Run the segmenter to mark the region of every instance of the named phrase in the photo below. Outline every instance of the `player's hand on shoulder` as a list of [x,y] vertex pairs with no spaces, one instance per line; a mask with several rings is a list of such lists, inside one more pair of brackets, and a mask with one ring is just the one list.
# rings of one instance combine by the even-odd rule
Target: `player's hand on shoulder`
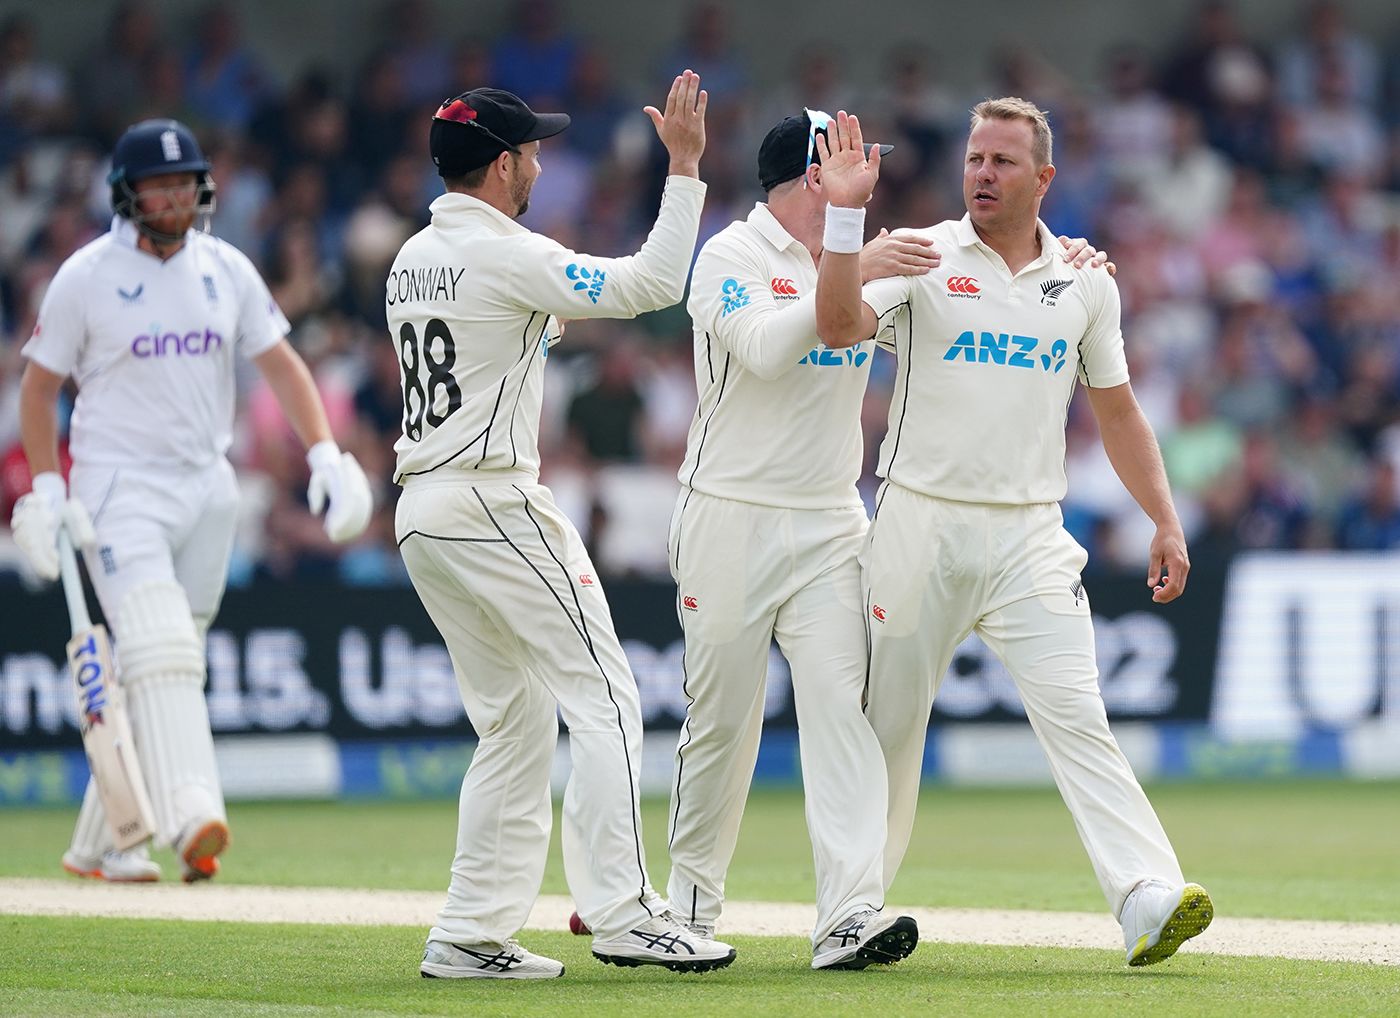
[[698,163],[706,145],[705,116],[708,100],[708,93],[700,87],[700,76],[688,69],[674,79],[665,104],[664,112],[648,105],[644,110],[652,120],[659,138],[670,154],[670,174],[698,177]]
[[359,536],[367,528],[373,509],[373,498],[367,477],[353,455],[340,450],[334,441],[327,440],[314,445],[308,452],[307,461],[312,470],[307,495],[308,503],[313,513],[320,514],[325,509],[323,524],[328,537],[338,543],[348,542]]
[[933,240],[907,231],[891,232],[883,227],[877,235],[865,244],[860,254],[860,262],[862,283],[894,275],[924,275],[941,264],[941,253],[936,250]]
[[39,579],[51,581],[57,578],[59,571],[57,541],[59,529],[65,528],[73,545],[80,548],[93,544],[95,540],[91,519],[82,503],[68,495],[66,483],[60,473],[44,472],[34,477],[31,491],[17,500],[12,516],[11,525],[12,534],[25,562]]
[[1072,238],[1062,235],[1057,238],[1064,248],[1064,256],[1077,270],[1088,266],[1094,268],[1105,268],[1110,275],[1116,276],[1116,264],[1109,260],[1106,252],[1098,251],[1084,238]]

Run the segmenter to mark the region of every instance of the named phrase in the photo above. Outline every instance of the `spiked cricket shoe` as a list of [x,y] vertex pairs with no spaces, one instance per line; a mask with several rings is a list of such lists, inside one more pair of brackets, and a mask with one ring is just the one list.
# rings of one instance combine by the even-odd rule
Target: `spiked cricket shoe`
[[911,916],[886,915],[879,911],[866,909],[857,912],[838,923],[831,933],[815,947],[811,965],[813,969],[862,969],[872,964],[892,964],[908,956],[919,942],[917,924]]
[[547,979],[563,976],[565,966],[559,961],[532,953],[524,948],[516,940],[512,939],[503,944],[488,943],[456,945],[438,941],[428,941],[419,971],[423,978]]
[[149,858],[147,850],[144,845],[127,851],[111,850],[96,859],[82,857],[71,851],[65,852],[62,858],[62,866],[68,872],[81,877],[119,883],[155,882],[161,878],[161,866]]
[[1120,920],[1123,929],[1128,964],[1135,967],[1155,964],[1171,957],[1185,941],[1200,934],[1207,928],[1213,917],[1213,904],[1207,891],[1198,884],[1173,885],[1159,880],[1142,881],[1130,894],[1121,909]]
[[627,967],[646,965],[659,965],[676,972],[701,972],[722,968],[732,963],[736,956],[736,950],[726,943],[698,936],[669,913],[645,921],[618,937],[605,941],[594,938],[592,954],[603,963]]

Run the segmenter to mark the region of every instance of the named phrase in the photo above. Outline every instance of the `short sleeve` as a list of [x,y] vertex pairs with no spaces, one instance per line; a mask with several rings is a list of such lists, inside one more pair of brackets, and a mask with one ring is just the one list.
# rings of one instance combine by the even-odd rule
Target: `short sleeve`
[[1094,388],[1110,388],[1130,381],[1121,328],[1121,300],[1116,283],[1104,269],[1093,269],[1094,273],[1103,273],[1103,283],[1098,292],[1097,308],[1091,308],[1089,324],[1080,342],[1078,374],[1082,384]]
[[220,242],[225,261],[235,278],[236,291],[239,296],[239,308],[237,328],[237,347],[242,355],[250,359],[268,351],[288,335],[290,328],[289,322],[273,298],[266,284],[249,259],[230,245]]
[[893,323],[899,309],[907,305],[911,298],[913,276],[889,276],[866,283],[862,290],[862,302],[871,308],[878,320],[874,337],[878,345],[893,349]]
[[86,311],[86,271],[70,262],[62,265],[49,284],[43,298],[33,332],[21,351],[22,355],[48,371],[64,377],[76,374],[80,357],[87,338]]

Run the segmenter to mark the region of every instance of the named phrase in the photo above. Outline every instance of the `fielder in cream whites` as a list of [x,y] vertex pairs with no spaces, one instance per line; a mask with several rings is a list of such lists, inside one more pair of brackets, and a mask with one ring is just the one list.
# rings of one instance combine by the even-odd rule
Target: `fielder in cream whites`
[[[878,471],[884,479],[862,554],[871,660],[867,712],[884,752],[889,774],[889,826],[884,875],[887,886],[897,872],[912,830],[930,708],[957,645],[974,630],[1009,668],[1110,907],[1123,927],[1129,965],[1160,962],[1210,923],[1213,905],[1203,888],[1185,881],[1170,842],[1109,729],[1099,688],[1088,596],[1079,575],[1087,556],[1063,528],[1058,502],[1065,495],[1064,422],[1076,380],[1083,384],[1115,472],[1158,527],[1148,550],[1147,584],[1153,602],[1171,602],[1184,590],[1190,563],[1154,436],[1132,393],[1123,351],[1117,288],[1106,272],[1071,273],[1055,239],[1038,218],[1039,205],[1054,176],[1049,125],[1043,112],[1019,98],[985,101],[974,110],[964,166],[965,218],[924,231],[944,255],[939,273],[862,283],[856,257],[824,257],[817,284],[816,327],[827,343],[872,338],[895,349],[900,364]],[[827,195],[836,221],[865,206],[878,175],[878,159],[864,156],[858,119],[839,113],[829,152],[823,151]]]
[[445,101],[432,119],[430,149],[447,191],[431,204],[432,222],[403,246],[387,279],[386,312],[404,386],[403,436],[397,441],[398,541],[415,588],[448,646],[469,720],[480,738],[461,791],[457,846],[446,900],[429,934],[420,972],[428,977],[533,979],[563,975],[562,963],[529,952],[514,939],[540,890],[551,826],[550,773],[561,713],[569,729],[573,771],[564,796],[562,836],[566,876],[580,914],[594,933],[593,955],[608,964],[700,971],[726,966],[736,957],[729,945],[696,937],[671,916],[647,877],[639,808],[641,717],[636,684],[613,627],[607,603],[581,538],[539,481],[538,430],[546,359],[567,318],[627,318],[676,303],[683,294],[706,188],[698,178],[707,97],[690,71],[674,78],[664,109],[646,108],[671,161],[657,222],[638,253],[622,259],[579,254],[516,223],[542,170],[541,142],[566,128],[565,114],[537,114],[512,93],[482,87]]
[[[863,246],[863,213],[852,208],[844,230],[823,230],[826,201],[818,139],[829,130],[830,116],[807,109],[774,125],[758,149],[758,177],[767,199],[704,245],[693,272],[689,309],[694,325],[694,359],[699,405],[692,421],[669,548],[685,642],[684,687],[689,703],[677,748],[671,804],[669,901],[692,930],[711,936],[721,920],[726,872],[732,858],[760,740],[768,650],[775,639],[791,665],[809,833],[813,846],[817,909],[811,965],[819,969],[846,969],[899,961],[918,943],[915,920],[884,908],[885,768],[876,738],[861,709],[866,657],[858,554],[868,521],[857,486],[864,451],[859,418],[874,350],[871,341],[822,343],[817,337],[813,292],[824,253],[859,251],[862,278],[926,273],[940,262],[932,243],[916,237],[883,234]],[[1081,241],[1071,256],[1094,257]]]
[[[91,515],[96,541],[84,549],[89,574],[116,641],[117,661],[156,821],[155,844],[175,848],[185,881],[212,878],[230,838],[204,696],[204,636],[223,595],[236,518],[237,490],[228,452],[234,412],[234,352],[256,363],[309,452],[309,501],[334,541],[350,541],[366,527],[372,507],[370,487],[354,458],[336,447],[311,375],[285,338],[289,326],[250,261],[233,247],[193,226],[213,211],[214,183],[194,135],[176,120],[151,120],[134,125],[117,141],[110,178],[114,215],[110,231],[64,261],[47,290],[32,336],[21,351],[28,361],[21,383],[21,433],[34,488],[16,504],[13,525],[16,540],[36,574],[50,580],[58,575],[57,534],[60,522],[84,511]],[[144,846],[117,852],[94,785],[90,781],[64,867],[75,874],[117,881],[151,881],[161,873]],[[71,489],[60,472],[55,406],[60,389],[70,375],[79,389],[71,425]]]

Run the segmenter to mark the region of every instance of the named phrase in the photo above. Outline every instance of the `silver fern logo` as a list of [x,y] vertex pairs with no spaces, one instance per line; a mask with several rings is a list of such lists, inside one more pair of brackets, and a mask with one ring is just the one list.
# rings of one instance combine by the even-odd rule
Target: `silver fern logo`
[[1062,280],[1052,279],[1046,281],[1041,284],[1042,295],[1041,302],[1048,306],[1055,306],[1059,297],[1075,282],[1071,279]]

